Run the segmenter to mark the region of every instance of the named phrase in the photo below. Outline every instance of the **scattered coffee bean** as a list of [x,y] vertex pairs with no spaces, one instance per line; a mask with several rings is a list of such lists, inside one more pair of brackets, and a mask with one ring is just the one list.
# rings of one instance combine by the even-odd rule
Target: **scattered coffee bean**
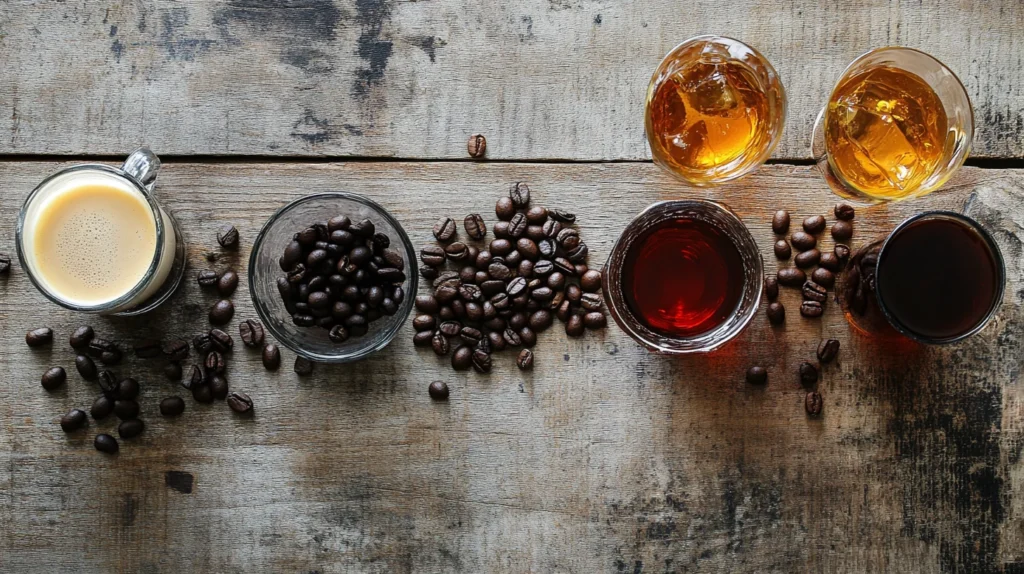
[[854,207],[848,204],[842,203],[836,205],[834,208],[834,213],[836,218],[843,221],[848,221],[854,219],[855,215],[855,211]]
[[445,250],[447,258],[452,261],[463,261],[467,259],[469,254],[468,246],[461,242],[453,242],[446,247]]
[[63,385],[66,380],[66,373],[63,367],[56,366],[49,369],[41,376],[41,384],[44,389],[48,391],[53,391]]
[[602,275],[600,271],[590,269],[581,275],[580,280],[580,286],[584,291],[593,293],[601,289],[602,283]]
[[486,373],[490,372],[492,365],[492,361],[490,353],[484,349],[476,348],[471,355],[471,363],[474,370],[480,373]]
[[788,242],[784,239],[778,239],[774,245],[774,252],[777,259],[782,260],[788,260],[792,254],[792,250]]
[[135,355],[139,358],[147,359],[157,357],[163,355],[163,344],[161,341],[153,339],[146,339],[136,343],[134,346]]
[[229,407],[233,411],[240,414],[248,413],[253,410],[253,401],[247,394],[238,392],[232,392],[227,397],[226,401]]
[[832,362],[838,354],[840,347],[840,342],[836,339],[825,339],[820,342],[817,351],[817,355],[818,359],[822,364],[826,364]]
[[229,225],[221,228],[217,233],[217,242],[222,248],[229,249],[234,249],[238,247],[239,241],[239,232],[233,225]]
[[441,356],[446,356],[451,348],[448,340],[442,331],[436,331],[433,335],[431,341],[432,348],[436,355]]
[[838,272],[841,266],[839,259],[834,252],[825,252],[820,254],[819,265],[821,267],[832,272]]
[[246,347],[256,348],[264,343],[265,333],[262,324],[258,321],[253,319],[249,319],[239,324],[240,337]]
[[805,231],[810,234],[817,234],[824,230],[826,223],[825,218],[820,215],[813,215],[815,216],[810,216],[804,219],[802,225]]
[[801,315],[808,318],[815,318],[820,317],[823,313],[823,305],[821,302],[810,300],[806,300],[801,303],[800,311]]
[[224,297],[231,296],[237,288],[239,281],[239,276],[234,270],[229,270],[221,275],[217,283],[217,289],[219,294]]
[[529,349],[524,348],[519,353],[516,359],[516,365],[521,370],[529,370],[533,368],[534,360],[534,353]]
[[416,331],[428,331],[433,330],[436,326],[436,320],[432,315],[422,314],[415,317],[413,321],[413,326]]
[[204,368],[207,375],[218,374],[223,374],[226,364],[223,355],[217,351],[212,351],[207,354],[204,360]]
[[811,278],[814,282],[826,288],[830,288],[834,286],[835,281],[835,277],[833,273],[824,267],[819,267],[812,272]]
[[136,399],[140,391],[140,384],[133,378],[129,377],[120,381],[117,386],[116,394],[119,399],[127,399],[132,400]]
[[597,311],[593,311],[583,315],[583,321],[585,328],[593,330],[602,328],[606,326],[606,316],[601,312]]
[[99,451],[108,454],[114,454],[118,452],[119,446],[115,438],[107,434],[98,434],[94,440],[94,447]]
[[142,420],[136,418],[134,419],[125,420],[118,425],[118,435],[123,439],[128,439],[136,437],[143,432],[145,426]]
[[484,156],[486,151],[486,138],[481,134],[474,134],[469,137],[467,145],[467,151],[471,158],[480,158]]
[[175,361],[171,361],[164,366],[163,371],[165,377],[169,380],[177,382],[181,380],[182,376],[182,367],[180,362]]
[[808,301],[825,302],[827,299],[827,290],[822,286],[816,283],[812,280],[807,280],[802,287],[802,294],[804,299]]
[[746,373],[746,381],[751,384],[762,385],[766,383],[768,374],[766,369],[756,365],[749,368]]
[[816,392],[809,392],[805,398],[805,409],[808,415],[815,417],[820,415],[823,407],[823,399],[820,393]]
[[177,416],[183,413],[185,408],[184,400],[178,396],[171,396],[160,401],[159,408],[160,411],[163,416]]
[[510,187],[509,194],[513,204],[517,208],[522,209],[527,208],[530,200],[530,190],[528,185],[524,182],[516,182]]
[[461,345],[456,349],[452,355],[452,367],[456,370],[466,370],[472,365],[473,347],[466,345]]
[[97,382],[101,392],[109,398],[113,399],[117,399],[117,386],[118,382],[114,374],[109,371],[105,370],[100,372]]
[[516,207],[510,197],[501,197],[496,204],[495,213],[499,220],[504,221],[509,221],[516,213]]
[[186,378],[181,381],[182,386],[187,389],[193,389],[196,387],[206,385],[206,377],[199,365],[192,365],[190,369],[189,374]]
[[428,387],[428,393],[431,398],[438,401],[444,401],[448,399],[449,395],[449,387],[444,381],[432,381]]
[[853,234],[853,229],[852,224],[847,221],[838,221],[831,227],[831,235],[835,241],[844,241],[850,239]]
[[790,214],[784,210],[778,210],[774,215],[772,219],[772,229],[775,234],[782,235],[788,231],[790,223]]
[[565,331],[568,336],[573,337],[578,337],[583,335],[585,327],[582,317],[577,314],[572,314],[569,318],[565,325]]
[[302,356],[297,356],[294,365],[294,372],[301,376],[306,376],[311,375],[314,369],[314,363]]
[[809,249],[811,250],[804,251],[800,253],[795,257],[794,262],[799,268],[807,268],[816,265],[820,259],[820,251],[817,249]]
[[814,236],[802,231],[797,231],[791,235],[790,241],[792,246],[799,251],[806,251],[815,247],[817,241]]
[[777,302],[772,302],[768,305],[766,314],[768,319],[771,324],[776,325],[782,324],[785,320],[785,308],[781,303],[776,301]]
[[81,326],[74,331],[70,337],[70,344],[73,349],[78,350],[83,350],[87,347],[94,337],[94,329],[90,326]]
[[229,322],[233,316],[234,312],[234,307],[231,301],[223,299],[214,304],[209,313],[209,320],[211,324],[218,325],[223,325]]
[[140,408],[138,403],[134,400],[128,399],[119,399],[114,401],[114,413],[119,419],[124,420],[134,419],[138,416]]
[[475,213],[466,216],[464,220],[464,227],[468,236],[474,239],[479,240],[484,238],[487,232],[486,225],[481,215]]
[[203,270],[198,273],[197,278],[198,284],[202,287],[211,287],[216,286],[221,276],[212,270]]
[[443,248],[435,246],[429,246],[421,250],[420,255],[421,260],[426,266],[435,267],[442,265],[446,259],[446,254]]
[[849,247],[843,244],[837,244],[834,248],[834,254],[842,264],[843,263],[848,260],[851,253],[851,251]]
[[776,276],[779,283],[781,285],[789,287],[800,287],[806,280],[806,273],[800,269],[794,268],[783,268],[778,271]]
[[808,386],[815,384],[818,380],[819,375],[818,370],[814,365],[808,362],[803,362],[799,365],[798,372],[801,384]]
[[53,331],[49,328],[37,328],[27,332],[25,338],[26,344],[30,347],[39,347],[51,343],[53,338]]
[[518,332],[522,346],[525,347],[532,348],[537,343],[537,334],[528,326],[524,326]]
[[114,409],[114,401],[107,396],[101,395],[94,402],[90,410],[90,413],[94,420],[102,420],[111,414]]
[[217,400],[223,400],[227,396],[229,388],[228,381],[222,376],[217,374],[213,374],[208,377],[208,385],[212,397]]
[[210,342],[210,348],[199,353],[204,354],[210,350],[215,349],[225,353],[233,349],[233,338],[225,332],[219,329],[215,328],[210,330],[207,335]]
[[87,423],[87,415],[83,410],[77,409],[73,409],[63,416],[60,421],[60,426],[65,433],[70,433],[86,425]]
[[192,386],[191,389],[194,400],[199,403],[208,404],[213,402],[213,396],[209,384],[203,383]]
[[279,368],[281,360],[280,352],[278,348],[275,344],[269,343],[264,346],[261,355],[262,363],[266,370],[270,371],[274,371]]
[[428,347],[432,346],[432,342],[434,333],[429,330],[425,331],[420,331],[415,334],[413,338],[414,346],[421,347]]
[[589,311],[598,311],[601,309],[603,301],[602,297],[598,294],[592,293],[583,293],[580,298],[580,303],[583,308]]
[[766,276],[764,279],[764,292],[769,301],[774,301],[778,297],[779,291],[779,284],[776,276]]
[[162,346],[162,352],[169,360],[178,361],[183,360],[189,356],[189,345],[187,341],[179,339],[175,339],[167,343]]

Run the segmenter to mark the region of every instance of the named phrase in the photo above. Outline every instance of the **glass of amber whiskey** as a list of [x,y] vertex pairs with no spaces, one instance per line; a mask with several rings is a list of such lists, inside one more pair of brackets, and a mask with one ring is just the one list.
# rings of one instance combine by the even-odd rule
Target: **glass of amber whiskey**
[[833,89],[825,107],[818,115],[812,140],[812,152],[825,179],[839,196],[871,202],[901,200],[925,195],[941,187],[964,162],[971,148],[974,126],[972,106],[965,88],[956,75],[935,58],[917,50],[900,47],[884,47],[869,52],[855,59],[844,71]]
[[752,48],[732,38],[707,35],[688,39],[668,53],[653,74],[646,96],[645,126],[653,160],[670,173],[691,184],[701,186],[719,184],[742,176],[753,170],[768,158],[780,139],[786,114],[786,95],[778,74],[766,58]]

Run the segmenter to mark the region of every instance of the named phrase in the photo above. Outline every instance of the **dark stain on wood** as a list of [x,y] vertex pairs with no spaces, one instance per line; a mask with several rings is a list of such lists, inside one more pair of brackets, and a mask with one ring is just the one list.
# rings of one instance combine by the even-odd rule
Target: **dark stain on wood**
[[318,118],[314,114],[312,110],[306,109],[302,117],[297,121],[293,125],[292,137],[298,138],[310,144],[318,144],[326,142],[331,139],[330,124],[327,120]]
[[185,494],[191,494],[193,491],[194,478],[192,474],[187,472],[170,470],[165,473],[165,482],[166,486],[172,489]]
[[138,509],[138,505],[133,494],[129,493],[123,494],[121,514],[122,521],[122,525],[125,529],[134,525]]
[[435,36],[417,36],[410,38],[410,43],[418,47],[427,54],[431,63],[436,62],[436,49],[444,43],[439,41]]
[[174,7],[161,13],[161,21],[160,44],[170,59],[193,62],[196,57],[209,51],[216,41],[204,38],[188,36],[189,11],[184,7]]
[[284,32],[283,36],[290,42],[331,41],[335,39],[337,26],[343,15],[331,0],[234,0],[216,11],[213,20],[225,37],[231,37],[229,28],[231,23],[237,22],[263,32],[274,30]]
[[295,46],[284,49],[281,56],[282,62],[300,69],[306,73],[311,75],[324,74],[330,74],[333,70],[333,65],[328,54],[318,49],[310,47],[299,46]]
[[393,46],[392,42],[382,37],[384,24],[390,19],[391,9],[390,3],[384,0],[356,0],[357,15],[356,19],[362,29],[357,42],[357,54],[365,63],[365,67],[356,70],[356,78],[352,87],[353,94],[361,98],[367,98],[372,88],[382,84],[388,60],[392,54]]

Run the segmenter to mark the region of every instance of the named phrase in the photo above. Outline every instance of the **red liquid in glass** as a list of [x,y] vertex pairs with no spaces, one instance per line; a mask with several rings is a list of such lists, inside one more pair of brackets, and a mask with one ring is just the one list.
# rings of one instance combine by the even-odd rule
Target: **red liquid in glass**
[[711,330],[725,321],[738,308],[744,283],[744,270],[741,256],[735,244],[719,229],[711,224],[696,219],[677,219],[663,222],[633,243],[625,259],[623,273],[623,288],[627,303],[634,315],[650,329],[667,337],[691,337]]

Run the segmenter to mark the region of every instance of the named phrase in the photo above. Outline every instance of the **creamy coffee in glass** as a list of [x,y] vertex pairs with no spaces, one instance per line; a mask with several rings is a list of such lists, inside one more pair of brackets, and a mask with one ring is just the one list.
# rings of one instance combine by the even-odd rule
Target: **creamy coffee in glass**
[[17,232],[19,258],[29,277],[44,295],[61,305],[75,310],[105,314],[139,314],[154,308],[174,292],[184,268],[184,243],[174,220],[154,199],[151,192],[160,161],[148,149],[142,148],[131,155],[121,169],[100,165],[81,165],[66,169],[46,179],[30,194],[20,213]]

